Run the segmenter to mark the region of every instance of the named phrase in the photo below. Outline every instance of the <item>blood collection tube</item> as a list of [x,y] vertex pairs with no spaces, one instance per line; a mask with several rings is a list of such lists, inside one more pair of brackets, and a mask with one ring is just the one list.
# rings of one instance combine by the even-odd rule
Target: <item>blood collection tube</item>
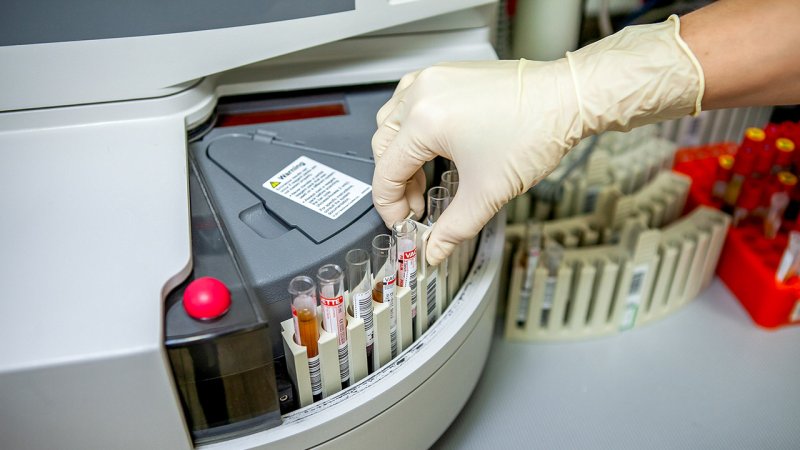
[[547,239],[544,244],[543,262],[548,271],[548,276],[545,285],[540,322],[540,326],[547,326],[549,318],[549,313],[553,306],[559,266],[563,257],[564,249],[560,244],[555,241]]
[[448,188],[440,186],[436,187],[432,187],[428,192],[427,197],[427,216],[426,221],[429,226],[432,226],[439,218],[449,204],[451,196]]
[[714,183],[712,186],[712,197],[716,199],[722,199],[726,189],[727,185],[731,178],[733,165],[735,160],[733,155],[720,155],[718,158],[718,163]]
[[350,385],[348,345],[347,340],[347,324],[343,284],[344,275],[341,267],[335,264],[326,264],[318,269],[317,278],[319,286],[320,302],[322,306],[323,318],[323,326],[326,331],[337,336],[338,355],[341,383],[343,389]]
[[741,194],[738,199],[733,213],[732,224],[734,226],[738,226],[741,221],[751,215],[752,211],[758,207],[761,202],[763,190],[763,182],[759,179],[751,178],[746,180],[741,190]]
[[540,257],[542,244],[542,224],[530,221],[527,225],[525,244],[526,250],[523,263],[525,268],[525,275],[520,292],[516,323],[519,328],[523,328],[526,324],[532,293],[535,270],[538,265]]
[[390,339],[391,353],[392,357],[397,356],[397,303],[395,300],[395,294],[397,267],[397,251],[396,240],[392,235],[384,234],[379,234],[372,239],[372,264],[374,282],[373,293],[373,300],[379,303],[387,303],[390,313]]
[[789,171],[792,167],[792,161],[794,156],[795,144],[791,139],[785,138],[779,138],[774,141],[775,152],[776,154],[772,168],[772,173],[777,173],[783,171]]
[[372,296],[372,291],[370,259],[369,253],[361,249],[354,249],[349,251],[346,255],[348,286],[351,297],[351,302],[353,310],[353,317],[360,318],[364,321],[366,340],[366,349],[368,372],[372,373],[374,370],[373,358],[374,348],[374,330]]
[[417,251],[416,247],[417,237],[417,228],[415,222],[411,220],[405,220],[394,223],[392,230],[397,244],[398,268],[397,285],[400,287],[407,287],[411,293],[411,312],[412,330],[414,339],[418,338],[418,328],[416,323],[417,311]]
[[745,136],[743,142],[739,147],[737,152],[732,170],[732,175],[723,196],[723,210],[727,212],[732,212],[737,202],[743,184],[746,178],[753,173],[757,156],[759,151],[763,146],[765,135],[764,131],[758,128],[748,128],[745,132]]
[[304,276],[297,276],[290,281],[288,290],[292,299],[292,312],[295,329],[294,337],[297,344],[306,347],[313,400],[317,401],[322,399],[322,393],[321,372],[318,348],[319,333],[318,331],[316,285],[311,278]]
[[764,234],[766,238],[771,239],[775,238],[781,225],[783,215],[790,201],[789,196],[786,192],[775,192],[770,198],[770,202],[769,209],[763,223],[764,229]]

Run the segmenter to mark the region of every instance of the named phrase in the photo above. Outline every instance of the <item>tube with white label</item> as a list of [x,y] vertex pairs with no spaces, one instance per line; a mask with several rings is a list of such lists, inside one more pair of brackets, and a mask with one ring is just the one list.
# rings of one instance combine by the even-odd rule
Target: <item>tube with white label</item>
[[312,279],[306,276],[298,276],[290,281],[288,290],[292,299],[292,312],[295,330],[295,343],[306,347],[309,369],[310,381],[313,401],[322,400],[321,366],[319,358],[318,343],[319,337],[317,315],[316,285]]
[[417,238],[417,230],[416,223],[411,220],[404,220],[396,223],[392,227],[393,234],[397,243],[398,270],[397,283],[398,287],[406,287],[410,289],[411,303],[411,311],[412,331],[414,339],[418,338],[419,328],[416,323],[417,309],[417,250],[416,246]]
[[350,293],[353,312],[353,317],[357,318],[361,318],[364,322],[366,341],[366,350],[368,373],[372,373],[374,370],[373,358],[374,350],[374,332],[372,294],[371,278],[370,257],[369,253],[361,249],[352,249],[346,255],[348,287]]
[[323,326],[326,331],[337,336],[337,341],[340,377],[342,388],[348,387],[350,383],[347,337],[347,326],[343,284],[344,275],[341,267],[335,264],[328,264],[318,268],[317,277],[319,286],[320,302],[322,306],[323,318]]
[[397,303],[395,300],[395,295],[397,268],[397,251],[396,240],[392,235],[384,234],[376,235],[372,242],[372,264],[374,284],[373,289],[373,300],[379,303],[385,303],[389,306],[390,320],[390,331],[391,353],[392,357],[396,357],[398,353],[397,338]]

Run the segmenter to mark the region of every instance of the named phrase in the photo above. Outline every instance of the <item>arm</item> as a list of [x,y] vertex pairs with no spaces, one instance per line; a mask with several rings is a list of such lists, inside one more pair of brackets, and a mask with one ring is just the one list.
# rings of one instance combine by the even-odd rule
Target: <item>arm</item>
[[722,0],[691,13],[681,18],[681,35],[698,59],[705,75],[706,90],[703,100],[703,109],[714,109],[731,107],[788,104],[800,103],[800,26],[800,2],[793,0],[754,1],[750,0]]
[[457,195],[438,221],[430,239],[426,257],[431,264],[438,264],[462,241],[475,235],[505,203],[530,188],[552,171],[566,152],[583,138],[608,130],[627,130],[648,123],[677,118],[709,108],[799,102],[800,91],[800,31],[794,27],[800,17],[800,1],[778,0],[755,2],[751,0],[723,0],[686,16],[682,22],[673,17],[663,23],[629,27],[553,62],[497,61],[440,64],[405,76],[393,96],[377,114],[378,129],[372,140],[376,166],[373,182],[373,203],[388,225],[404,217],[412,209],[418,213],[422,204],[420,167],[438,155],[455,161],[461,180]]

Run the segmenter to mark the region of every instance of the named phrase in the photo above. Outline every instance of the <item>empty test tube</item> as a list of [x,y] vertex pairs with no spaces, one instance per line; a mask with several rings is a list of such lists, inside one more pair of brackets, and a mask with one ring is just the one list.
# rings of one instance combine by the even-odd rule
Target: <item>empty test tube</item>
[[426,219],[427,225],[432,226],[439,218],[449,204],[451,198],[449,189],[442,186],[434,187],[428,190],[427,199],[427,210],[428,214]]
[[416,323],[417,311],[417,250],[416,246],[417,238],[417,228],[415,222],[411,220],[403,220],[394,224],[392,229],[397,245],[398,268],[397,285],[401,287],[406,287],[410,290],[411,302],[411,310],[412,332],[415,340],[418,336],[418,328]]
[[343,281],[344,275],[341,267],[335,264],[326,264],[318,269],[317,276],[323,315],[323,326],[326,331],[337,336],[338,354],[341,384],[344,389],[349,386],[349,360],[347,340],[347,324],[344,297]]
[[[475,243],[475,239],[461,243],[458,247],[458,251],[453,253],[453,262],[458,264],[458,273],[461,278],[465,277],[468,273],[470,254],[474,251]],[[446,188],[450,195],[451,204],[457,193],[459,185],[459,175],[456,169],[446,171],[442,175],[441,182],[441,186]],[[463,280],[459,279],[453,281],[458,284]]]
[[298,276],[291,280],[288,289],[292,299],[292,313],[294,321],[296,343],[306,347],[309,369],[311,389],[314,401],[322,400],[321,370],[319,358],[318,343],[319,337],[317,315],[316,285],[311,278],[304,276]]
[[351,300],[353,311],[353,317],[360,318],[364,321],[366,340],[366,349],[368,372],[371,373],[374,371],[373,359],[374,347],[374,332],[371,277],[370,256],[367,252],[361,249],[352,249],[346,255],[348,287],[351,296]]
[[373,287],[373,300],[379,303],[386,303],[389,309],[390,319],[390,344],[392,357],[397,356],[397,328],[398,306],[395,300],[395,294],[397,267],[397,249],[395,237],[387,234],[381,234],[372,239],[372,259],[371,263],[375,285]]

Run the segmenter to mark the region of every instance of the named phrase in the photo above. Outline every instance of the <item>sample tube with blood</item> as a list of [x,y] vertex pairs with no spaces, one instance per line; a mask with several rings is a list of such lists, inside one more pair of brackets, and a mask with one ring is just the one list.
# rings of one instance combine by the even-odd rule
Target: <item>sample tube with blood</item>
[[352,249],[346,255],[348,287],[350,293],[353,312],[353,317],[362,319],[364,323],[366,339],[366,351],[368,370],[369,374],[374,371],[373,357],[374,351],[374,335],[373,304],[370,259],[370,254],[362,249]]
[[794,156],[795,144],[791,139],[785,138],[779,138],[774,141],[775,153],[775,159],[772,168],[772,173],[777,173],[783,171],[787,171],[791,169]]
[[761,202],[763,190],[763,181],[759,179],[751,178],[745,181],[740,194],[733,213],[732,224],[734,226],[738,226],[742,220],[746,218],[758,207]]
[[415,222],[411,220],[404,220],[395,223],[392,228],[393,234],[397,243],[398,269],[397,285],[400,287],[406,287],[410,290],[411,304],[411,319],[414,340],[418,338],[419,328],[416,323],[417,311],[417,228]]
[[766,138],[764,131],[759,128],[748,128],[745,132],[744,139],[737,151],[732,171],[733,172],[730,180],[727,185],[723,198],[723,205],[722,209],[730,214],[735,207],[743,184],[746,178],[754,171],[756,159],[760,151],[764,146],[764,142]]
[[311,278],[304,276],[298,276],[291,280],[288,288],[292,301],[291,306],[295,329],[294,337],[297,344],[306,347],[309,369],[311,389],[314,401],[322,400],[321,370],[319,357],[318,344],[319,336],[317,314],[317,300],[316,285]]
[[344,274],[341,268],[335,264],[326,264],[318,269],[317,278],[319,286],[320,302],[322,306],[323,318],[323,326],[326,331],[337,336],[338,355],[341,386],[346,389],[350,384],[349,360],[347,338],[347,323],[343,284]]
[[722,199],[729,181],[731,180],[732,170],[734,163],[734,156],[730,155],[720,155],[718,158],[718,163],[715,175],[715,180],[712,186],[712,197],[716,199]]
[[395,293],[397,269],[397,250],[396,241],[393,236],[386,234],[379,234],[372,239],[372,259],[371,263],[373,271],[373,278],[375,283],[373,287],[373,300],[379,303],[385,303],[388,305],[390,317],[390,344],[392,357],[397,356],[397,303],[395,300]]

